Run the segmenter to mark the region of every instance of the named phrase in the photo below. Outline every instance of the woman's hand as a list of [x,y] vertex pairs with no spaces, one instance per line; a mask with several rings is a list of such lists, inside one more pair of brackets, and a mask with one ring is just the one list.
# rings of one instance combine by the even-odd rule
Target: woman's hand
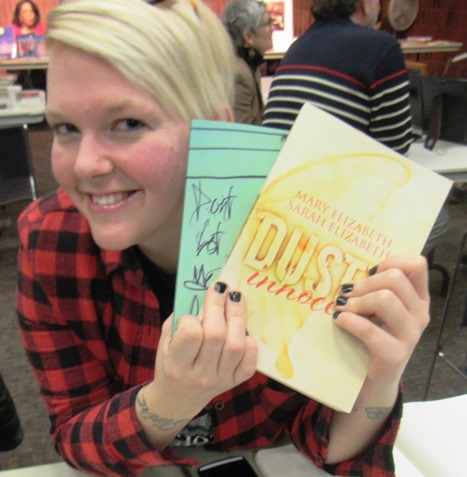
[[208,289],[200,317],[183,316],[178,319],[176,330],[172,335],[172,316],[164,323],[158,347],[155,366],[155,377],[151,384],[140,391],[137,400],[137,414],[148,436],[157,447],[164,447],[183,428],[185,424],[207,405],[211,399],[250,378],[256,370],[257,346],[253,338],[247,335],[245,325],[245,307],[244,300],[239,292],[229,291],[225,283],[217,282]]
[[369,369],[368,374],[351,413],[334,413],[331,425],[327,459],[327,463],[337,463],[353,457],[369,446],[376,438],[394,406],[398,392],[400,379],[413,351],[429,321],[429,307],[428,276],[426,260],[420,256],[398,256],[389,258],[377,266],[367,279],[341,285],[340,295],[336,301],[335,324],[363,342],[369,351]]
[[245,304],[242,295],[235,291],[229,291],[224,283],[218,282],[209,287],[200,317],[184,316],[179,318],[175,333],[171,337],[172,317],[164,325],[156,359],[155,384],[165,389],[170,399],[174,396],[182,396],[200,410],[215,396],[234,387],[252,376],[256,368],[257,349],[254,338],[247,336],[245,325]]
[[368,380],[387,379],[391,380],[400,378],[413,351],[429,321],[429,311],[430,299],[428,289],[428,274],[426,260],[421,256],[394,256],[380,263],[372,275],[363,280],[341,286],[340,296],[336,308],[336,325],[352,334],[364,343],[369,350],[370,356]]

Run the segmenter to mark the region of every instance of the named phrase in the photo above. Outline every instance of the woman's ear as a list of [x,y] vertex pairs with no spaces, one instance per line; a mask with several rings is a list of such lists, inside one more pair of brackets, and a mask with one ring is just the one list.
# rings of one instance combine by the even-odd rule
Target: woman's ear
[[225,103],[223,107],[220,107],[217,111],[213,112],[212,116],[209,118],[205,119],[209,119],[213,121],[234,122],[234,116],[232,108],[229,104]]
[[252,47],[254,42],[253,35],[254,34],[250,31],[246,31],[242,33],[243,42],[243,46],[246,47]]
[[231,107],[229,104],[225,104],[222,108],[219,108],[219,110],[213,114],[212,120],[217,121],[230,122],[234,122],[234,115]]
[[224,120],[227,122],[234,122],[234,115],[231,107],[229,106],[231,105],[228,105],[224,107],[224,115],[226,119]]

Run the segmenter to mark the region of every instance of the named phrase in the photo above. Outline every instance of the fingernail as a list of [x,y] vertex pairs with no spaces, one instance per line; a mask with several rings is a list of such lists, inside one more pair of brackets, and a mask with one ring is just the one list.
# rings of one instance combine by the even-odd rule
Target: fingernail
[[222,294],[226,291],[227,287],[227,286],[225,283],[221,282],[216,282],[215,287],[214,286],[215,291],[221,294]]
[[378,269],[378,266],[377,265],[369,269],[369,275],[372,276],[376,274]]
[[342,313],[339,311],[335,311],[332,316],[334,320],[335,319],[340,315],[338,314]]
[[338,296],[336,300],[336,305],[338,306],[342,306],[346,304],[347,302],[347,298],[340,296]]
[[354,286],[353,284],[345,284],[341,285],[341,292],[344,294],[349,293],[353,290]]
[[229,293],[229,297],[232,302],[236,302],[236,303],[240,302],[241,298],[241,293],[236,291],[233,291]]

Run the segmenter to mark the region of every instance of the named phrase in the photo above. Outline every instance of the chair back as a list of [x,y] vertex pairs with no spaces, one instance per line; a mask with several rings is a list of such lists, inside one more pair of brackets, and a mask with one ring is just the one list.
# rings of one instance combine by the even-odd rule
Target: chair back
[[35,200],[37,196],[34,177],[31,160],[31,154],[26,125],[0,129],[0,206],[23,200]]

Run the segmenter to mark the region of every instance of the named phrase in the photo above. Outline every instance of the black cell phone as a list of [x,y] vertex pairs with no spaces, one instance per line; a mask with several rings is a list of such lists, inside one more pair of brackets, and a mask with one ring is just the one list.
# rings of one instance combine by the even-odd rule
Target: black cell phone
[[222,459],[211,463],[205,464],[198,468],[198,475],[201,477],[259,477],[256,472],[244,456],[234,456],[228,458]]

